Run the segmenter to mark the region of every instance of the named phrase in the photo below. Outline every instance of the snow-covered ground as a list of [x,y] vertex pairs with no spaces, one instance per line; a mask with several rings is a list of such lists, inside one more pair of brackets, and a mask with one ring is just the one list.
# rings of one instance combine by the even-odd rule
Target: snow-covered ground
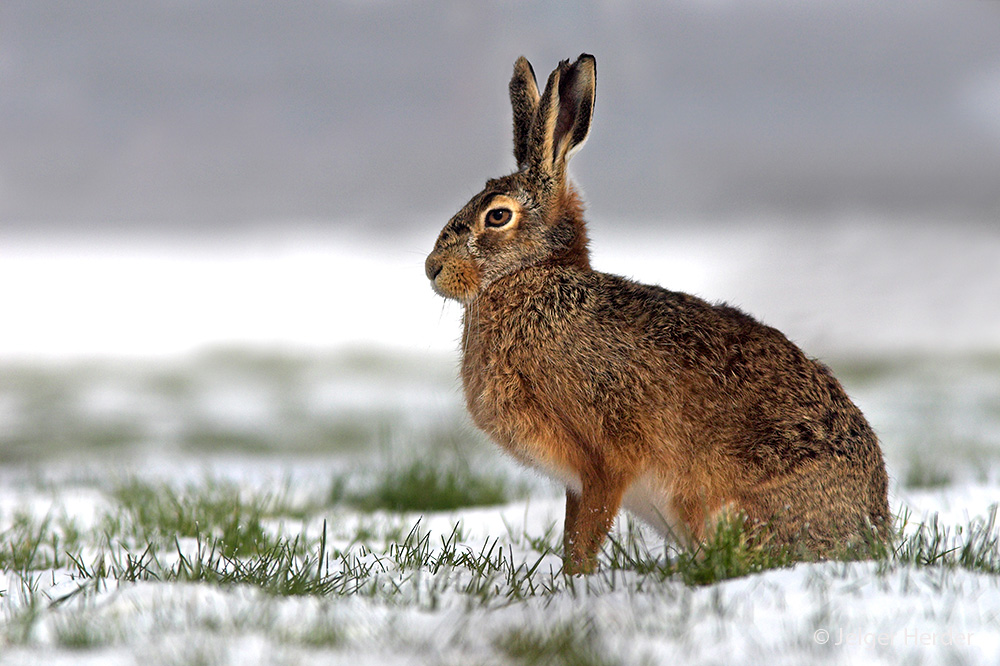
[[[595,576],[594,581],[509,603],[503,599],[506,589],[498,583],[496,602],[482,603],[460,589],[461,571],[385,571],[395,590],[373,594],[314,596],[276,596],[248,586],[145,582],[110,587],[90,597],[42,607],[28,637],[12,642],[25,612],[21,576],[6,571],[3,605],[6,644],[0,644],[1,664],[340,664],[572,663],[574,653],[601,664],[698,663],[858,664],[995,664],[1000,657],[1000,581],[997,576],[957,568],[900,566],[882,572],[874,562],[804,564],[695,588],[678,581],[641,580],[640,575],[618,572],[615,578]],[[465,530],[461,545],[477,553],[498,536],[514,560],[534,565],[539,556],[509,534],[541,535],[560,519],[561,501],[544,496],[509,505],[421,516],[433,542],[451,533],[457,521]],[[945,507],[938,520],[966,524],[968,515],[984,516],[1000,488],[978,485],[918,493],[900,504],[916,516]],[[553,656],[551,661],[519,660],[509,637],[560,635],[561,631],[582,644],[568,657]],[[39,573],[35,583],[53,599],[77,586],[60,571]],[[69,489],[52,494],[68,512],[89,513],[94,498]],[[350,516],[334,512],[311,519],[315,534],[318,518],[329,519],[344,539],[354,527]],[[546,557],[540,571],[559,568],[556,556]],[[8,506],[15,491],[5,484],[2,497]],[[408,514],[397,518],[407,525],[421,517]],[[543,572],[535,580],[548,585],[553,577]],[[73,644],[78,631],[89,643]]]
[[[190,246],[138,243],[53,245],[16,238],[0,246],[0,534],[5,549],[20,549],[35,528],[58,540],[38,544],[39,552],[52,553],[74,539],[86,556],[108,547],[124,558],[122,542],[100,544],[100,533],[117,534],[125,518],[114,488],[133,479],[199,493],[222,482],[241,500],[282,495],[292,508],[263,521],[272,535],[303,535],[314,548],[326,524],[331,546],[387,568],[362,593],[315,595],[273,594],[259,586],[143,580],[108,584],[54,604],[82,583],[65,557],[49,566],[18,572],[12,552],[0,552],[0,664],[529,664],[761,663],[788,664],[1000,664],[1000,576],[973,568],[866,563],[801,564],[698,587],[608,567],[589,579],[569,582],[556,575],[558,556],[538,549],[537,540],[557,544],[563,508],[558,489],[507,462],[475,433],[464,415],[454,370],[459,309],[442,303],[428,290],[421,267],[436,228],[417,241],[397,240],[385,244],[297,235]],[[857,221],[825,230],[786,223],[663,230],[657,242],[603,240],[607,227],[594,229],[594,266],[741,305],[829,362],[881,436],[892,481],[892,501],[910,533],[934,519],[959,543],[1000,499],[1000,230],[874,224]],[[438,512],[366,512],[329,499],[334,478],[363,489],[385,466],[405,460],[464,461],[479,474],[508,480],[516,495],[505,504]],[[519,595],[501,575],[486,592],[469,593],[470,571],[457,567],[399,569],[388,553],[418,523],[438,552],[459,523],[459,550],[479,553],[497,546],[512,567],[540,565],[530,578],[539,589]],[[154,542],[163,562],[197,553],[195,538]],[[663,551],[653,534],[641,532],[653,554]]]
[[[1000,575],[952,566],[880,565],[872,562],[803,564],[699,587],[605,567],[590,580],[568,583],[558,575],[559,556],[538,551],[531,539],[557,544],[563,507],[558,489],[518,468],[481,440],[464,418],[453,375],[454,363],[449,357],[366,353],[287,355],[228,350],[171,360],[6,363],[0,382],[0,435],[5,464],[0,469],[0,532],[6,549],[18,543],[17,520],[51,521],[50,534],[79,533],[85,560],[102,548],[100,533],[127,522],[113,488],[134,479],[203,493],[217,483],[230,484],[242,500],[281,495],[294,508],[265,521],[270,532],[316,540],[328,525],[330,545],[386,567],[365,592],[300,595],[270,594],[257,585],[108,580],[105,586],[53,603],[85,583],[67,562],[26,572],[7,566],[0,584],[0,664],[396,664],[585,663],[604,664],[687,663],[883,664],[996,663],[1000,656]],[[1000,376],[996,357],[970,355],[839,362],[837,371],[881,434],[893,482],[892,501],[911,533],[933,518],[960,542],[970,525],[987,518],[1000,497]],[[365,512],[325,499],[334,477],[363,489],[384,466],[413,459],[444,465],[460,457],[486,478],[509,478],[519,496],[506,504],[437,512]],[[537,592],[509,601],[512,585],[499,576],[481,596],[464,588],[474,576],[462,567],[399,569],[389,551],[418,523],[435,551],[460,523],[458,550],[480,553],[498,545],[514,567],[534,567]],[[163,562],[197,553],[194,538],[156,542]],[[113,538],[108,545],[138,557],[142,548]],[[640,532],[654,556],[663,549],[653,533]]]

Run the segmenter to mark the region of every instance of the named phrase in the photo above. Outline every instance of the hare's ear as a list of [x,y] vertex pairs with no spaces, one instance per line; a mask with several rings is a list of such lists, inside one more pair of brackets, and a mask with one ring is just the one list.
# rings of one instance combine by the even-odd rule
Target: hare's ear
[[592,55],[582,54],[572,66],[565,60],[551,74],[540,103],[533,138],[541,148],[541,163],[557,175],[564,175],[566,165],[573,154],[583,146],[589,134],[593,112],[596,90],[596,60]]
[[509,91],[513,112],[513,123],[514,155],[519,169],[524,168],[529,161],[530,147],[529,143],[532,125],[534,121],[539,104],[540,95],[538,90],[534,72],[529,62],[525,57],[521,55],[515,63],[513,76],[509,85]]

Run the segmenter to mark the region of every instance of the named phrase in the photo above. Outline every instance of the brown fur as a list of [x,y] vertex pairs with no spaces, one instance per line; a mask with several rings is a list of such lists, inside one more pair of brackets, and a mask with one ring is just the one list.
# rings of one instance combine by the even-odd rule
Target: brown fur
[[[701,540],[721,514],[737,512],[776,541],[811,557],[825,557],[849,543],[887,536],[891,524],[883,459],[876,435],[826,366],[808,357],[782,334],[734,308],[591,270],[581,201],[566,177],[566,162],[589,133],[596,82],[596,62],[584,54],[575,63],[561,62],[539,96],[530,65],[520,57],[510,87],[514,118],[515,155],[520,171],[491,181],[443,229],[425,267],[437,293],[465,303],[462,376],[468,408],[476,424],[514,457],[567,483],[565,557],[567,571],[589,571],[623,501],[658,528]],[[499,202],[512,212],[510,224],[491,228],[486,216]]]

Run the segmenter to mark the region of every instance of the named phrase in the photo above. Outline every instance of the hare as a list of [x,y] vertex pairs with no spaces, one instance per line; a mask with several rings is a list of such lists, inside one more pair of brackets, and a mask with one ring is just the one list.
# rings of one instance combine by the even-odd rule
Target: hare
[[589,136],[596,92],[596,59],[584,53],[574,63],[560,62],[540,95],[532,67],[523,56],[516,61],[510,85],[516,172],[491,181],[444,226],[424,267],[436,293],[464,304],[461,373],[467,407],[475,424],[516,459],[566,484],[564,571],[589,573],[622,505],[660,531],[694,543],[707,537],[719,518],[734,515],[769,539],[808,558],[831,557],[848,545],[887,537],[891,526],[884,461],[875,433],[826,366],[808,357],[781,333],[735,308],[591,269],[582,201],[567,177],[567,164]]

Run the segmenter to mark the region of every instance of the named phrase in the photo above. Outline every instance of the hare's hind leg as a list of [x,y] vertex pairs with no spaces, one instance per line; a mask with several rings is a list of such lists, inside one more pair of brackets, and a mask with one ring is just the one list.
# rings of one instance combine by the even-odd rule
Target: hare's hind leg
[[572,574],[591,573],[596,566],[597,555],[607,535],[620,508],[627,484],[625,480],[606,474],[590,472],[581,475],[582,486],[580,495],[576,495],[572,490],[567,489],[566,520],[564,527],[564,572]]
[[777,541],[795,548],[796,556],[803,559],[848,558],[863,556],[877,541],[887,539],[891,522],[883,486],[862,466],[821,461],[801,468],[796,472],[767,484],[743,496],[741,505],[751,519],[767,530]]

